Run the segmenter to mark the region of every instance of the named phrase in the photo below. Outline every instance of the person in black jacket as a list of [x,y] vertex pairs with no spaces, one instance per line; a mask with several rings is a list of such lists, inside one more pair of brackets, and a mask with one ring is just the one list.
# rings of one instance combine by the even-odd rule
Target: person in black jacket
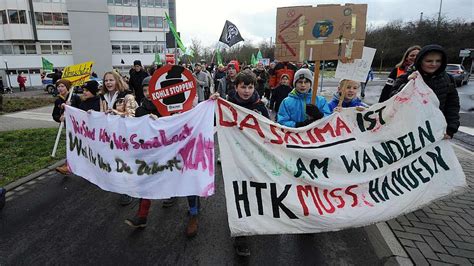
[[[260,97],[258,93],[255,88],[257,83],[257,79],[254,73],[250,70],[244,70],[237,75],[235,81],[236,89],[228,95],[228,100],[233,103],[258,113],[268,118],[269,118],[268,110],[266,108],[264,103],[260,101]],[[242,256],[250,256],[250,250],[247,241],[247,237],[243,236],[239,236],[234,239],[234,247],[237,255]]]
[[285,99],[292,90],[292,88],[289,84],[290,82],[290,78],[288,74],[282,74],[280,81],[280,84],[276,87],[274,89],[272,93],[270,105],[275,112],[278,112],[280,106],[283,99]]
[[97,94],[99,85],[97,81],[93,80],[89,80],[82,85],[83,90],[84,90],[83,94],[81,98],[81,102],[78,106],[78,108],[84,111],[100,111],[100,98]]
[[[52,115],[53,119],[57,122],[60,123],[64,121],[64,117],[65,105],[68,104],[72,106],[77,108],[80,103],[80,99],[78,95],[72,94],[70,102],[68,102],[69,95],[69,91],[71,87],[71,82],[67,80],[63,79],[59,79],[55,84],[59,94],[57,99],[55,101],[53,110]],[[55,168],[55,170],[61,174],[66,175],[70,174],[68,166],[66,161],[64,164]]]
[[[56,82],[56,86],[58,90],[58,97],[55,101],[52,116],[55,121],[59,123],[64,121],[64,116],[63,116],[65,108],[64,107],[67,103],[69,96],[69,91],[71,87],[71,82],[67,80],[63,79],[61,79]],[[73,94],[70,101],[70,105],[77,108],[80,102],[80,99],[78,95],[74,94]]]
[[[445,117],[447,123],[447,127],[445,135],[445,139],[451,139],[456,132],[457,132],[460,125],[460,115],[459,117],[460,105],[459,98],[453,78],[445,71],[447,63],[447,57],[443,48],[438,45],[427,45],[421,49],[416,58],[414,67],[427,85],[433,90],[440,102],[439,107]],[[395,82],[392,95],[393,95],[400,91],[409,80],[418,77],[418,73],[412,71],[400,76]]]
[[130,70],[130,76],[129,83],[130,89],[134,92],[136,99],[137,103],[141,104],[141,101],[144,97],[143,89],[142,87],[142,83],[145,78],[149,76],[148,74],[143,68],[140,60],[135,60],[133,69]]
[[256,68],[253,72],[256,75],[257,79],[256,89],[260,97],[261,97],[265,96],[268,100],[270,97],[270,90],[267,85],[268,79],[269,81],[269,76],[267,72],[264,67],[262,62],[258,62]]

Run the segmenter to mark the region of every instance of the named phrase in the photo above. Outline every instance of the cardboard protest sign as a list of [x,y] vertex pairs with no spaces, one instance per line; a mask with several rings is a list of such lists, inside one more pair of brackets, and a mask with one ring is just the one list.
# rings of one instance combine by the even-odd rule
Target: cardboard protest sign
[[158,112],[163,116],[167,116],[173,113],[182,112],[189,110],[192,108],[193,101],[196,96],[196,81],[192,74],[189,70],[178,65],[170,65],[168,64],[155,71],[150,81],[149,90],[150,97],[153,103],[157,108]]
[[439,198],[461,190],[467,185],[464,174],[449,141],[443,139],[446,128],[445,118],[439,108],[439,101],[433,92],[420,77],[409,83],[398,95],[383,103],[378,103],[363,111],[348,108],[302,128],[290,128],[279,125],[249,110],[223,100],[218,100],[218,135],[225,188],[229,224],[232,236],[264,234],[313,233],[362,226],[390,219],[422,207]]
[[[302,62],[306,60],[336,60],[342,58],[347,58],[356,59],[361,58],[366,32],[366,24],[367,4],[347,4],[343,5],[319,5],[315,7],[309,6],[304,6],[282,7],[277,9],[277,13],[275,57],[278,61]],[[312,47],[312,57],[310,58],[310,51]]]
[[367,76],[370,70],[375,53],[377,49],[367,47],[363,47],[363,54],[361,59],[356,59],[351,63],[343,63],[339,60],[336,70],[335,74],[335,78],[340,79],[344,79],[356,81],[360,82],[364,82],[367,80]]
[[72,86],[80,86],[90,79],[90,75],[92,71],[92,66],[95,62],[89,61],[83,63],[65,67],[63,71],[62,78],[63,79],[69,80],[72,84]]
[[86,179],[105,190],[129,195],[137,198],[158,199],[179,196],[197,195],[205,197],[214,194],[214,139],[213,122],[215,105],[215,101],[206,101],[191,110],[185,113],[153,120],[147,116],[135,118],[127,118],[96,112],[90,114],[67,105],[65,113],[66,123],[67,158],[68,163],[73,173]]

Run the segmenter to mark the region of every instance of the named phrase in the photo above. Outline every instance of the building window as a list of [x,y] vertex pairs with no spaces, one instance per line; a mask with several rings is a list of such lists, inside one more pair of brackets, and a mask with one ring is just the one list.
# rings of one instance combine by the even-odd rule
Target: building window
[[37,54],[36,47],[36,45],[25,45],[26,54]]
[[112,47],[112,53],[115,54],[119,54],[121,53],[121,49],[120,45],[116,44],[113,44]]
[[6,45],[0,45],[0,54],[4,55],[5,54],[13,54],[12,45],[8,44],[4,44]]
[[40,45],[41,53],[44,54],[52,54],[51,45]]
[[121,15],[116,15],[116,26],[119,27],[124,27],[124,25],[123,16]]
[[109,27],[116,27],[116,16],[114,15],[109,15]]
[[132,26],[133,28],[137,28],[139,27],[138,23],[139,25],[138,20],[138,16],[132,16]]
[[131,52],[137,54],[141,53],[140,52],[140,45],[136,44],[132,44],[134,45],[131,45]]
[[53,21],[54,21],[54,25],[63,25],[62,14],[63,13],[52,13]]
[[52,45],[52,48],[53,54],[62,54],[62,45]]
[[143,45],[143,53],[148,54],[154,53],[153,52],[153,45],[145,45],[147,44]]
[[62,13],[63,23],[63,25],[69,25],[68,14],[66,13]]
[[126,6],[130,6],[131,5],[130,0],[123,0],[123,5]]
[[125,15],[123,19],[124,21],[124,27],[132,27],[132,17],[128,15]]
[[72,54],[72,45],[63,45],[63,49],[65,54]]
[[126,44],[122,45],[122,53],[126,53],[130,54],[131,52],[130,45]]
[[8,24],[7,15],[5,10],[0,10],[0,24]]
[[43,17],[44,25],[53,25],[53,22],[52,13],[45,12],[44,14],[43,12]]
[[43,17],[43,13],[39,12],[35,12],[35,20],[37,25],[44,25]]
[[19,18],[18,11],[16,10],[8,10],[9,22],[13,24],[19,24]]
[[161,17],[155,17],[155,21],[157,28],[163,28],[163,18]]

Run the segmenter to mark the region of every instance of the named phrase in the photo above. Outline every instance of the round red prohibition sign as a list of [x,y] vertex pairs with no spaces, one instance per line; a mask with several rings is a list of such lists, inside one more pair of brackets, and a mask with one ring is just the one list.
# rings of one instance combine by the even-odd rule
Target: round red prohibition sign
[[196,81],[190,70],[178,65],[165,65],[154,72],[149,85],[149,95],[151,100],[156,107],[159,113],[163,116],[167,116],[174,113],[187,111],[192,108],[193,101],[196,96]]

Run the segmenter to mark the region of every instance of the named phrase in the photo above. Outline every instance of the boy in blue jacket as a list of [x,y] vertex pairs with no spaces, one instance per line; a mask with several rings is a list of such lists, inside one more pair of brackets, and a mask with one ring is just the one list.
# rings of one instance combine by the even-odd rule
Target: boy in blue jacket
[[345,81],[345,89],[344,87],[345,92],[344,99],[342,103],[342,108],[352,107],[356,107],[360,106],[365,108],[369,106],[362,102],[360,98],[357,95],[359,87],[359,82],[351,80],[340,80],[338,88],[338,92],[334,94],[333,98],[328,104],[331,113],[335,111],[340,111],[338,107],[337,108],[342,92],[343,88],[342,87]]
[[316,105],[311,104],[313,77],[312,72],[308,69],[302,68],[295,73],[293,82],[294,88],[282,102],[278,111],[277,118],[278,123],[286,126],[295,128],[299,127],[303,127],[323,117],[332,114],[325,98],[321,96],[316,96]]

